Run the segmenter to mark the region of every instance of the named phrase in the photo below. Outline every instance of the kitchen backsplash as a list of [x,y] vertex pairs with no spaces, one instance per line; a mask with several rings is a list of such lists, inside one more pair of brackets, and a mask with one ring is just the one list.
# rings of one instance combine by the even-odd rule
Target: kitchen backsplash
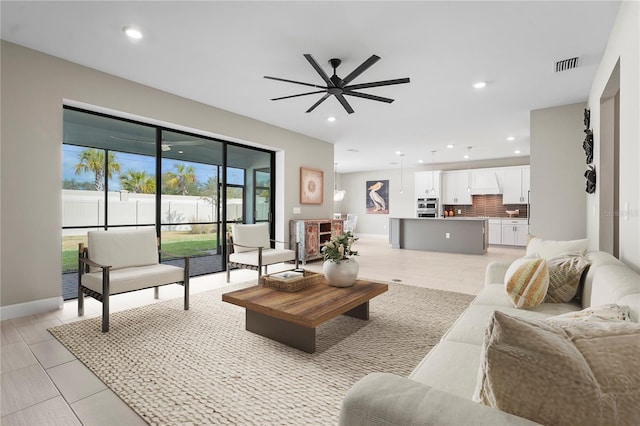
[[[443,215],[445,210],[449,211],[453,208],[455,216],[477,217],[481,216],[492,217],[509,217],[505,210],[519,210],[519,214],[513,217],[527,218],[528,214],[528,204],[510,204],[504,205],[502,202],[502,194],[495,195],[472,195],[472,205],[443,205]],[[462,211],[458,215],[458,210]]]

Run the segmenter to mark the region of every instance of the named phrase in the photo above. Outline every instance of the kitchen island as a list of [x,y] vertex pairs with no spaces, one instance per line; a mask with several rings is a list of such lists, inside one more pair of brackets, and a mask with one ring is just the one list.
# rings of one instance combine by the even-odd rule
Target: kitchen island
[[488,246],[488,220],[485,218],[463,217],[455,218],[389,218],[389,241],[393,248],[471,254],[485,254]]

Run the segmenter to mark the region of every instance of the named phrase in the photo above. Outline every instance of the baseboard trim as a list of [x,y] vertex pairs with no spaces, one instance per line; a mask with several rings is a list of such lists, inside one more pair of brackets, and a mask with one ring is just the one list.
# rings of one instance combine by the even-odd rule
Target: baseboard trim
[[64,301],[61,295],[57,297],[37,300],[29,302],[5,306],[0,306],[0,320],[10,319],[25,316],[48,312],[62,309]]

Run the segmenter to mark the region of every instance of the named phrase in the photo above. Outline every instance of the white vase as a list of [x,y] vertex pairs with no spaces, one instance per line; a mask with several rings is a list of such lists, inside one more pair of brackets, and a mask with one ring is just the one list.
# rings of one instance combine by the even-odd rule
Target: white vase
[[342,260],[338,263],[328,260],[323,262],[323,273],[329,285],[336,287],[348,287],[353,285],[357,278],[359,267],[358,263],[352,259],[345,259],[347,260]]

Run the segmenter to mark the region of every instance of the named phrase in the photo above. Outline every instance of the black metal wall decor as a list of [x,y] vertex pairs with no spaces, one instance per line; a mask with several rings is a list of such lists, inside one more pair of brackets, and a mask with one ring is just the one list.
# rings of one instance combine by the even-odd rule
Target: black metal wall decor
[[586,192],[590,194],[594,194],[596,187],[596,173],[595,166],[590,164],[584,174],[587,180],[586,183]]
[[590,127],[590,110],[585,108],[584,112],[585,138],[582,145],[586,155],[586,163],[588,166],[588,170],[583,174],[587,179],[586,188],[586,192],[591,194],[595,192],[596,186],[596,176],[595,165],[592,164],[593,160],[593,145],[594,147],[593,133]]

